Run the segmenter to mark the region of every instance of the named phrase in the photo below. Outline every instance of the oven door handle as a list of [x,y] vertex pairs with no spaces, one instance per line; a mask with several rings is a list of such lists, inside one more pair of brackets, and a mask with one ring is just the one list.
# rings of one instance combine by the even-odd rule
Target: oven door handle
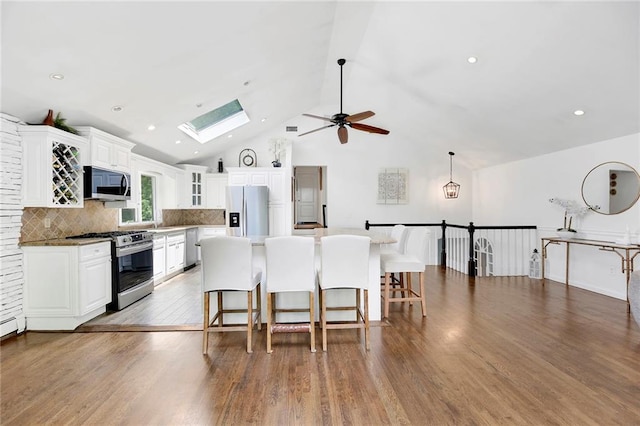
[[153,245],[153,242],[146,242],[144,243],[120,248],[116,248],[116,257],[121,257],[129,255],[148,250],[152,249]]

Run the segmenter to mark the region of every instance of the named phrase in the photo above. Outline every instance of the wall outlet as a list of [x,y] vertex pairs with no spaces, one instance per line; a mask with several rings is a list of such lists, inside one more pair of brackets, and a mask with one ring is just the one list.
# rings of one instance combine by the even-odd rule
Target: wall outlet
[[51,219],[49,218],[44,218],[44,227],[47,229],[51,227]]

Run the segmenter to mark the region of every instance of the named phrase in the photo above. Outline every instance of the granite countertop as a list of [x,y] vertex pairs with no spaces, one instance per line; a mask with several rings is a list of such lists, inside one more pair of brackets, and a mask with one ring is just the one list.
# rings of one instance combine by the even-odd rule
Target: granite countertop
[[80,246],[94,244],[104,242],[109,242],[112,240],[109,238],[83,238],[71,239],[61,238],[59,239],[55,239],[35,241],[21,243],[20,246],[24,247],[53,246]]
[[181,225],[177,226],[164,226],[156,228],[149,228],[143,229],[146,231],[156,233],[166,233],[185,230],[195,228],[226,228],[226,225]]
[[316,228],[315,232],[316,240],[324,236],[339,235],[353,235],[366,236],[371,238],[371,244],[388,244],[398,242],[393,238],[385,234],[358,228]]

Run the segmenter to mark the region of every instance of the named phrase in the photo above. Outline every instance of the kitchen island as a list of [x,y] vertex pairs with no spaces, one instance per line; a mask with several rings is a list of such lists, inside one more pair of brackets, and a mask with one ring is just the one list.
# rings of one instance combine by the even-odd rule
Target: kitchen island
[[[355,228],[318,228],[315,235],[306,238],[314,238],[317,244],[315,253],[316,259],[316,268],[320,268],[320,237],[334,235],[357,235],[371,237],[371,244],[369,262],[370,266],[369,307],[369,317],[371,321],[379,321],[381,317],[380,284],[380,244],[390,244],[396,242],[392,237],[381,233]],[[261,291],[262,299],[262,322],[266,322],[266,308],[265,261],[264,241],[269,236],[249,236],[253,249],[253,265],[262,269],[263,275]],[[301,293],[284,293],[278,294],[278,306],[285,308],[289,305],[298,307],[308,303],[308,296],[302,291]],[[225,308],[240,308],[246,305],[246,295],[227,293],[224,300]],[[328,295],[330,304],[337,304],[342,299],[346,301],[353,299],[353,290],[346,289],[335,291]],[[304,321],[307,314],[301,313],[281,313],[278,318],[278,322],[287,322]],[[331,312],[331,320],[352,320],[353,314],[349,312]],[[237,314],[237,317],[230,318],[232,323],[245,321],[244,314]],[[216,299],[212,298],[212,311],[216,306]],[[317,286],[316,288],[315,301],[319,300]],[[319,310],[316,306],[316,321]]]

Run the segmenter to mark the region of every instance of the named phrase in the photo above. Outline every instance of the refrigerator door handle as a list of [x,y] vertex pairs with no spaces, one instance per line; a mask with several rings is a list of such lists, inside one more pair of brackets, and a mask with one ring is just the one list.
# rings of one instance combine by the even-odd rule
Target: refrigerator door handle
[[241,228],[241,236],[246,237],[247,229],[246,230],[247,222],[247,209],[246,200],[245,196],[243,196],[242,201],[242,207]]

